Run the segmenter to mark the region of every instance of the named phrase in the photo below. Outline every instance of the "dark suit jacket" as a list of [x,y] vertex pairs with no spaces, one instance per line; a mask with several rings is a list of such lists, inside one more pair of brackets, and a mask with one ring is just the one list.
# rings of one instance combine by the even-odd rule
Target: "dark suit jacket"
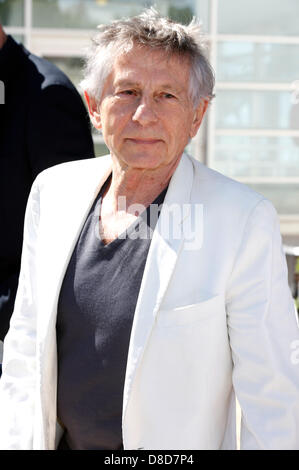
[[6,334],[13,307],[18,278],[22,246],[23,222],[26,204],[32,183],[39,172],[53,165],[68,161],[93,157],[94,151],[88,114],[79,94],[66,76],[56,67],[47,61],[32,54],[8,36],[6,43],[0,51],[0,79],[5,84],[5,104],[0,105],[0,340]]

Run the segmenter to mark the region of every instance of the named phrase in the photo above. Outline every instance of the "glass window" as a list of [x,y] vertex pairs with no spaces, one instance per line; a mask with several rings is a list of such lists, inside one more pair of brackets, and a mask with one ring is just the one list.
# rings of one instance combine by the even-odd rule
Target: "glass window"
[[64,72],[76,87],[77,87],[82,78],[83,63],[83,59],[78,57],[56,57],[50,56],[52,57],[44,57],[53,63]]
[[201,21],[203,26],[203,30],[206,32],[210,30],[210,10],[211,4],[210,0],[196,0],[198,1],[194,1],[196,10],[195,11],[195,16]]
[[[263,195],[274,204],[275,207],[279,214],[288,215],[293,215],[298,216],[299,187],[299,184],[295,185],[285,184],[250,184],[251,187],[258,192]],[[298,223],[298,235],[299,233],[299,221]]]
[[271,129],[298,129],[298,105],[292,104],[292,93],[287,91],[283,92],[271,91],[251,91],[247,90],[243,91],[237,90],[217,90],[215,99],[216,125],[217,128],[233,128],[238,129],[242,128]]
[[25,44],[25,36],[20,34],[11,34],[11,35],[15,40],[16,41],[20,43]]
[[24,26],[24,0],[0,0],[0,22],[5,26]]
[[[127,16],[132,16],[140,13],[144,8],[155,4],[154,1],[145,0],[141,1],[133,0],[54,0],[33,0],[33,25],[39,27],[66,28],[94,28],[99,24],[104,24],[108,23],[112,20]],[[184,22],[189,22],[195,13],[196,0],[184,0],[180,1],[176,0],[165,0],[158,3],[156,7],[162,14],[166,14],[177,20]],[[206,1],[201,1],[202,7],[201,9],[206,20],[207,12]]]
[[[155,7],[164,14],[168,16],[174,20],[184,24],[188,24],[192,19],[194,15],[199,19],[202,24],[204,31],[208,31],[209,27],[209,12],[210,4],[209,0],[169,0],[164,2],[158,2]],[[166,5],[162,8],[163,3]]]
[[299,4],[298,0],[249,0],[237,0],[218,0],[218,32],[228,34],[244,34],[267,35],[295,35],[299,36]]
[[106,0],[33,0],[33,25],[41,27],[64,28],[95,28],[99,24],[106,23],[125,15],[132,15],[138,13],[142,10],[143,3],[130,0],[125,2],[113,0],[108,1]]
[[[228,176],[239,178],[237,177],[271,177],[276,178],[295,177],[299,177],[299,138],[293,137],[268,137],[236,136],[216,136],[215,153],[213,167]],[[297,204],[297,212],[299,206],[298,199]]]
[[242,42],[219,42],[218,47],[217,76],[218,81],[235,81],[273,82],[292,82],[299,78],[299,45],[287,44],[264,43]]
[[[186,24],[191,21],[194,14],[194,2],[191,0],[182,0],[184,1],[177,0],[173,0],[165,3],[167,8],[164,7],[162,13],[167,15],[175,21]],[[159,5],[157,5],[157,9],[159,9]]]
[[109,154],[109,151],[105,144],[106,143],[96,142],[94,143],[95,155],[97,157],[103,156]]

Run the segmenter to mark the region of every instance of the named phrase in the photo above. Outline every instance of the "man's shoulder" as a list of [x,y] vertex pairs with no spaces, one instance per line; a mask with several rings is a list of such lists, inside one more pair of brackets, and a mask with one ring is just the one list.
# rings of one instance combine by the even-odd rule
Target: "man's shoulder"
[[[43,57],[37,55],[28,50],[23,44],[19,43],[9,36],[8,44],[9,48],[8,58],[9,64],[13,65],[17,64],[18,68],[22,70],[22,85],[26,87],[27,91],[31,97],[43,90],[55,85],[60,87],[62,89],[71,91],[71,95],[79,95],[74,85],[65,73],[53,63]],[[12,72],[15,68],[11,68]]]
[[43,57],[38,56],[26,49],[26,48],[23,44],[19,43],[12,37],[8,35],[7,46],[7,57],[8,65],[13,65],[17,64],[18,68],[22,69],[22,84],[32,85],[32,90],[37,90],[36,85],[38,83],[41,89],[54,84],[62,85],[73,90],[76,89],[65,73],[54,64]]
[[192,192],[192,201],[203,205],[205,213],[210,219],[217,220],[217,226],[219,230],[228,230],[230,233],[232,229],[237,232],[243,229],[248,222],[252,223],[257,226],[262,227],[265,232],[271,231],[274,223],[277,224],[278,218],[278,213],[272,202],[263,195],[246,185],[218,172],[191,158],[194,169],[194,182]]
[[42,78],[41,85],[42,89],[52,85],[60,85],[70,89],[74,92],[75,87],[66,74],[53,63],[46,59],[38,56],[24,49],[24,51],[27,56],[27,69],[29,74]]
[[253,205],[261,201],[266,199],[264,196],[249,186],[221,173],[218,171],[207,166],[191,157],[192,165],[193,163],[195,179],[194,177],[195,192],[203,193],[207,195],[211,201],[217,200],[225,204],[242,205],[246,204]]
[[66,162],[55,165],[41,172],[37,178],[37,184],[41,186],[47,185],[48,186],[63,184],[65,188],[76,185],[78,181],[85,180],[87,184],[97,178],[98,178],[101,173],[111,166],[111,159],[110,155],[105,155],[105,156]]

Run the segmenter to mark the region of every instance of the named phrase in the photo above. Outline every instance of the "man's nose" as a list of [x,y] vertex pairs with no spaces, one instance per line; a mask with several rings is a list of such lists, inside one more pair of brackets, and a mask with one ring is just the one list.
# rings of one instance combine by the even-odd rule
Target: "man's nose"
[[148,98],[142,98],[139,102],[133,115],[132,118],[133,121],[137,122],[143,126],[146,126],[153,123],[157,122],[157,115],[156,113],[154,100],[152,100]]

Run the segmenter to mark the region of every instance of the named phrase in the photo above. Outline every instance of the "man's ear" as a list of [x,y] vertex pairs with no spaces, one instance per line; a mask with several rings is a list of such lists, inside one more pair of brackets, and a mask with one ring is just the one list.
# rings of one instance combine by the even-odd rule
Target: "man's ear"
[[192,138],[196,135],[209,104],[209,99],[203,98],[202,97],[199,104],[195,110],[193,120],[190,131],[190,138]]
[[84,95],[88,106],[90,118],[92,123],[95,128],[99,130],[102,127],[100,114],[98,108],[98,104],[94,98],[88,95],[89,94],[85,91],[84,90]]

